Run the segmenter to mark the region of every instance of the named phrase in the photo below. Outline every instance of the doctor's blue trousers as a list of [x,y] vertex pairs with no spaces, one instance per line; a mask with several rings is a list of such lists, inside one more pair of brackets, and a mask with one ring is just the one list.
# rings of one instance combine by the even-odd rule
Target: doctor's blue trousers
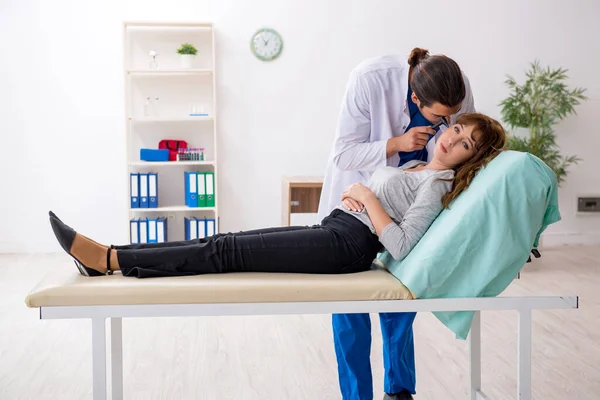
[[[338,363],[339,382],[343,400],[373,400],[373,392],[372,375],[370,361],[371,337],[371,323],[369,314],[333,314],[332,321],[335,350]],[[383,344],[384,374],[384,392],[391,394],[406,390],[414,395],[416,382],[413,332],[412,325],[417,313],[379,313]]]

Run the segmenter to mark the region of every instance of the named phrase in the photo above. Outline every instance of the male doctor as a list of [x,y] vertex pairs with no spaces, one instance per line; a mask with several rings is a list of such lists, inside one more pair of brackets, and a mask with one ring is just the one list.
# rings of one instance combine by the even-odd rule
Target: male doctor
[[[340,203],[341,194],[346,187],[357,182],[365,184],[375,169],[386,166],[399,166],[416,158],[427,162],[431,159],[437,138],[446,129],[445,124],[452,123],[458,114],[475,111],[473,97],[468,81],[455,61],[443,55],[430,56],[427,50],[414,48],[408,57],[395,55],[378,57],[363,61],[351,72],[339,117],[334,145],[328,161],[318,212],[319,222]],[[343,400],[373,400],[372,377],[370,362],[371,323],[369,314],[334,314],[332,320],[335,348],[338,364],[339,382]],[[383,340],[384,376],[384,400],[412,400],[416,384],[413,335],[412,326],[416,313],[380,313],[380,322]],[[361,209],[362,205],[352,201],[352,208]]]

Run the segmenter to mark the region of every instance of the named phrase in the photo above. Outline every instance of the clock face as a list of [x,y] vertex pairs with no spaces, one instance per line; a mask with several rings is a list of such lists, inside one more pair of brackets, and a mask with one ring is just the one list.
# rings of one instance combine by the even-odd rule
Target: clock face
[[251,42],[251,49],[256,57],[264,61],[269,61],[275,59],[281,52],[283,43],[279,34],[274,30],[265,28],[257,31],[253,36]]

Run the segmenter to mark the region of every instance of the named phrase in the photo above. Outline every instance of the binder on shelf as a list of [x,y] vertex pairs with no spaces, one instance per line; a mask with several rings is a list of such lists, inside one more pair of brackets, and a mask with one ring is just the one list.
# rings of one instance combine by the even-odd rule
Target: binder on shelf
[[185,202],[186,206],[191,207],[198,207],[197,196],[197,172],[184,172],[185,186]]
[[138,222],[135,218],[131,220],[130,221],[130,243],[133,244],[139,244],[139,220]]
[[139,175],[140,189],[140,208],[148,208],[148,174],[146,173],[140,173]]
[[147,219],[148,229],[148,236],[147,234],[148,243],[157,243],[157,219],[155,218],[149,218]]
[[149,203],[148,208],[158,208],[158,173],[148,173],[148,199]]
[[192,217],[188,218],[186,217],[184,218],[185,226],[185,240],[193,240],[198,238],[198,222],[196,218]]
[[139,208],[140,204],[139,199],[139,174],[137,173],[131,173],[130,176],[130,190],[131,202],[130,207],[133,208]]
[[198,227],[198,238],[201,239],[205,238],[207,235],[207,220],[204,218],[200,219],[197,219]]
[[190,239],[198,239],[198,224],[199,226],[198,219],[195,217],[193,217],[189,219],[191,219],[190,232]]
[[207,207],[215,207],[215,200],[214,179],[214,172],[205,172],[206,178],[205,177],[206,182],[206,189]]
[[207,237],[212,236],[216,234],[216,226],[215,219],[206,219],[206,235]]
[[158,218],[157,218],[156,222],[157,236],[157,243],[164,243],[168,241],[167,230],[167,222],[166,218],[162,217]]
[[206,173],[202,172],[198,172],[197,175],[197,196],[198,202],[197,207],[207,207],[206,190]]
[[140,218],[139,221],[139,243],[143,244],[144,243],[148,243],[148,222],[147,218]]

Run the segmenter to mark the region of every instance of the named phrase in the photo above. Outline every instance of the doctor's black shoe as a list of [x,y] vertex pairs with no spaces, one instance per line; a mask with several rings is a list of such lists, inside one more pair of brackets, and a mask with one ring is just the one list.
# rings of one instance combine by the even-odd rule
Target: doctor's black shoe
[[383,400],[414,400],[412,394],[407,391],[403,391],[403,392],[392,394],[388,394],[386,393],[383,398]]

